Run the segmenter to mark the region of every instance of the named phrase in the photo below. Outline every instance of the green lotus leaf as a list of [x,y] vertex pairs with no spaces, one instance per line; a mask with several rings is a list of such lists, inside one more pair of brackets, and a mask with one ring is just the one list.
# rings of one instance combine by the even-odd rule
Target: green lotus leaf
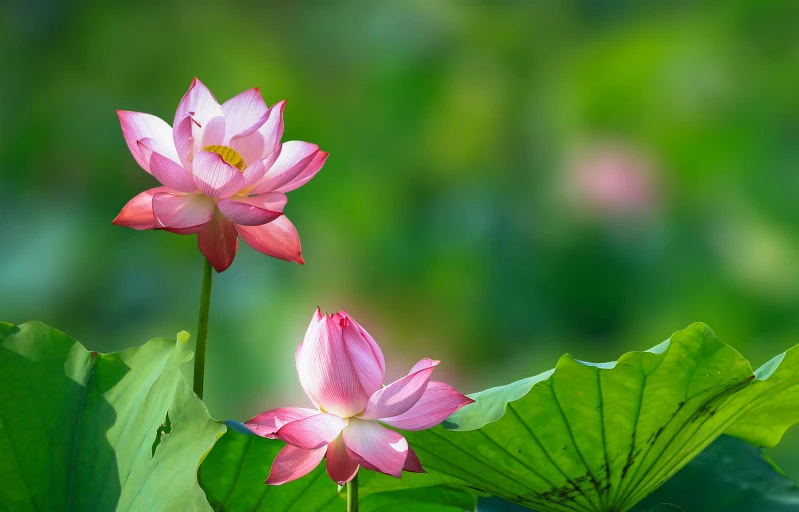
[[636,511],[655,510],[656,504],[669,503],[678,506],[685,512],[799,512],[799,487],[782,473],[760,450],[741,440],[726,435],[722,435],[673,477],[636,507]]
[[[328,477],[323,463],[303,478],[278,486],[267,486],[264,482],[270,471],[272,462],[284,444],[280,441],[258,437],[249,433],[246,428],[234,422],[227,422],[230,427],[225,435],[219,440],[201,466],[197,476],[214,511],[239,512],[302,512],[308,510],[323,512],[345,512],[346,506],[344,491]],[[361,498],[359,512],[402,512],[411,510],[421,512],[461,512],[474,509],[476,497],[460,489],[430,486],[417,489],[398,489]],[[367,478],[368,471],[361,469],[359,478]]]
[[[742,440],[723,434],[667,482],[635,507],[633,511],[640,512],[680,511],[687,512],[799,512],[799,487],[782,473],[761,451]],[[527,509],[511,502],[494,497],[479,499],[478,512],[520,512]]]
[[62,333],[37,322],[18,325],[0,323],[0,481],[0,509],[11,512],[116,511],[142,512],[157,511],[206,511],[210,508],[196,479],[196,468],[226,427],[211,418],[205,407],[185,382],[178,367],[193,355],[184,343],[157,338],[141,346],[113,354],[101,354],[87,351],[81,344]]
[[[726,430],[751,441],[762,441],[776,437],[767,427],[781,430],[790,423],[796,408],[787,408],[785,413],[771,404],[780,400],[789,401],[799,382],[799,348],[791,349],[755,373],[739,353],[718,341],[707,326],[695,324],[648,351],[627,353],[614,363],[591,364],[563,355],[554,370],[516,383],[470,395],[476,402],[458,411],[441,426],[427,431],[404,433],[429,475],[406,475],[400,480],[372,474],[362,479],[361,495],[433,485],[458,486],[494,495],[542,512],[584,511],[623,512],[632,508],[676,473]],[[776,418],[758,417],[758,411],[766,410]]]
[[200,467],[198,479],[213,510],[231,512],[297,512],[306,511],[333,512],[346,510],[346,504],[338,495],[338,486],[327,476],[324,464],[320,465],[305,477],[279,486],[269,486],[265,484],[272,462],[285,443],[240,432],[229,427],[227,433],[219,440]]

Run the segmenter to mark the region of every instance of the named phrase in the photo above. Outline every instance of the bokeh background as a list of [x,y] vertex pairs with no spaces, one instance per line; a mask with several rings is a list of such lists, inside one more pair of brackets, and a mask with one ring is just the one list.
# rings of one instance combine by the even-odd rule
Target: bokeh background
[[[0,319],[17,323],[36,318],[62,330],[96,351],[113,351],[196,327],[202,262],[194,236],[134,231],[109,224],[129,198],[156,183],[130,157],[114,110],[147,111],[168,120],[195,75],[222,101],[250,87],[260,87],[268,104],[287,98],[285,138],[316,142],[331,155],[324,169],[307,185],[290,194],[286,213],[300,231],[306,266],[269,259],[243,244],[231,269],[214,277],[205,400],[215,417],[245,419],[270,407],[306,404],[296,379],[292,355],[317,305],[330,313],[344,307],[372,333],[388,356],[389,377],[401,376],[421,356],[442,359],[436,374],[468,393],[549,370],[563,352],[591,362],[613,360],[625,351],[650,348],[693,321],[703,321],[758,366],[799,340],[799,2],[764,0],[713,2],[412,0],[401,2],[158,2],[129,5],[88,1],[5,1],[0,22]],[[771,454],[795,478],[799,477],[799,430]]]

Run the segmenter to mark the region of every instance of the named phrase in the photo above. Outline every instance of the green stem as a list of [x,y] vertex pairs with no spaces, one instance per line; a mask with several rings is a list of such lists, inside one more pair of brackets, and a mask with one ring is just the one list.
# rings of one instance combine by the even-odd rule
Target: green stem
[[205,366],[206,344],[212,283],[212,265],[206,258],[204,264],[203,276],[197,333],[196,350],[194,361],[194,379],[193,390],[201,400],[203,396],[204,372]]
[[349,482],[347,484],[347,512],[358,512],[358,475],[356,474],[354,478]]

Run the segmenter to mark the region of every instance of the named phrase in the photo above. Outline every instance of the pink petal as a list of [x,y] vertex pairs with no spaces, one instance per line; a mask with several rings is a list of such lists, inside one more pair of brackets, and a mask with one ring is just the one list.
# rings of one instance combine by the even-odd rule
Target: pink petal
[[334,414],[320,413],[319,414],[296,420],[288,423],[283,426],[275,433],[275,437],[300,448],[305,449],[314,449],[325,446],[335,439],[346,425],[346,422],[340,417]]
[[322,167],[328,157],[328,153],[320,150],[314,157],[313,159],[297,176],[287,183],[275,189],[275,191],[282,192],[289,192],[300,187],[312,179]]
[[174,145],[177,149],[182,163],[188,170],[192,155],[202,149],[203,134],[207,124],[212,118],[223,115],[221,107],[212,94],[196,77],[187,92],[180,101],[173,123],[174,131],[173,135]]
[[200,129],[198,125],[191,115],[186,115],[184,118],[176,123],[173,128],[173,140],[182,166],[186,169],[191,169],[191,160],[194,154],[195,138],[195,132],[200,134]]
[[297,367],[301,384],[309,398],[323,410],[342,417],[350,417],[362,411],[368,398],[357,378],[342,338],[342,331],[337,318],[324,316],[320,319],[316,313],[305,336],[302,349],[298,355]]
[[152,139],[151,148],[175,162],[180,162],[172,138],[172,129],[166,122],[155,116],[149,114],[126,111],[117,111],[126,143],[130,151],[138,163],[145,171],[150,172],[148,159],[143,156],[138,146],[138,141],[145,138]]
[[427,473],[423,468],[419,459],[415,452],[409,447],[406,460],[402,470],[412,472],[419,473]]
[[233,196],[233,198],[218,200],[217,205],[223,215],[236,224],[248,226],[256,226],[268,223],[282,215],[282,210],[285,203],[285,195],[278,193],[268,193],[252,197],[244,196]]
[[320,411],[314,409],[286,407],[267,411],[259,415],[244,423],[253,433],[262,437],[275,438],[274,434],[282,427],[288,423],[315,415],[320,414]]
[[419,368],[408,375],[378,390],[372,394],[361,416],[362,419],[371,420],[396,416],[408,411],[423,395],[434,367],[439,362],[427,359],[421,361],[413,368]]
[[368,333],[356,322],[343,311],[339,314],[343,317],[341,322],[343,339],[357,376],[365,392],[370,395],[381,389],[385,371],[385,363],[381,350]]
[[153,196],[159,193],[168,192],[167,187],[158,187],[148,190],[137,195],[126,204],[118,215],[111,223],[115,225],[129,227],[138,230],[149,230],[155,228],[155,219],[152,204]]
[[227,145],[229,139],[226,138],[226,122],[224,116],[218,116],[207,121],[202,132],[202,137],[199,144],[195,144],[195,153],[200,151],[209,146],[216,145]]
[[324,458],[327,448],[325,447],[313,450],[304,450],[288,444],[278,454],[272,464],[271,471],[265,483],[271,485],[280,485],[298,479],[312,471],[319,463]]
[[[263,122],[257,130],[236,135],[231,138],[229,145],[239,153],[248,165],[256,161],[274,154],[275,149],[279,147],[283,131],[283,120],[282,116],[285,101],[281,101],[269,109],[263,116]],[[256,182],[251,180],[248,185]]]
[[202,128],[211,118],[223,115],[222,109],[208,88],[195,77],[190,87],[181,100],[177,109],[173,125],[177,125],[180,122],[188,115],[194,118]]
[[383,427],[374,421],[367,421],[354,418],[350,418],[348,426],[343,430],[343,438],[350,456],[354,461],[366,466],[370,465],[383,473],[400,478],[407,458],[408,446],[407,442],[403,436],[396,432]]
[[202,193],[209,197],[216,198],[229,197],[244,187],[244,179],[239,170],[226,162],[219,154],[206,151],[201,151],[194,156],[192,170],[195,182]]
[[192,178],[190,173],[181,166],[173,161],[156,152],[152,148],[154,144],[153,139],[146,138],[138,141],[138,146],[142,156],[149,164],[150,171],[155,178],[165,186],[173,190],[181,192],[195,192],[197,188]]
[[154,194],[152,204],[156,223],[156,229],[166,229],[182,234],[189,234],[198,232],[213,218],[215,207],[212,200],[200,194],[188,194],[184,195],[163,192]]
[[319,152],[319,149],[317,145],[304,142],[294,141],[290,141],[283,144],[282,145],[280,154],[273,165],[269,168],[264,177],[253,189],[253,193],[258,193],[270,191],[278,191],[281,187],[285,186],[300,175],[313,161]]
[[342,436],[338,436],[335,440],[328,445],[326,457],[326,466],[328,474],[333,481],[340,485],[344,485],[353,479],[357,473],[359,465],[351,459],[346,449]]
[[417,403],[406,412],[394,417],[380,419],[381,422],[392,427],[412,431],[429,429],[439,424],[460,408],[475,401],[463,395],[444,383],[432,381],[427,386],[424,393]]
[[409,372],[409,375],[423,369],[436,366],[440,363],[440,361],[427,358],[423,358],[413,366]]
[[243,240],[252,248],[266,255],[285,260],[304,264],[301,254],[301,248],[298,234],[292,223],[285,216],[281,216],[271,222],[258,226],[248,226],[238,225],[236,229]]
[[230,139],[227,145],[237,151],[248,166],[262,158],[264,154],[264,142],[262,136],[256,131],[245,136],[234,137]]
[[255,161],[247,166],[243,173],[245,180],[245,186],[249,187],[261,180],[266,173],[272,166],[279,156],[282,148],[279,144],[270,155],[265,158]]
[[264,141],[264,145],[263,156],[271,154],[280,144],[284,129],[283,115],[285,104],[285,99],[272,106],[269,110],[269,116],[266,121],[258,130]]
[[198,233],[198,245],[201,252],[212,265],[218,273],[227,269],[232,263],[235,257],[238,246],[238,236],[234,223],[227,219],[217,210],[214,214],[212,220],[206,224],[204,228]]
[[239,94],[227,101],[222,106],[222,110],[225,116],[227,128],[226,135],[229,140],[236,136],[247,135],[254,132],[266,121],[269,109],[263,99],[258,88],[253,88]]

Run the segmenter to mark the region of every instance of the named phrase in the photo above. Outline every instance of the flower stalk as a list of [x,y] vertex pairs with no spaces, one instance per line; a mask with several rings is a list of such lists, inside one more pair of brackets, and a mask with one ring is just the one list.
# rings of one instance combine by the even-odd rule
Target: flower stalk
[[347,488],[347,512],[358,512],[358,478],[357,473],[350,482],[348,482],[346,486]]
[[197,334],[196,351],[194,359],[194,372],[193,389],[196,395],[201,399],[203,398],[204,372],[205,366],[206,344],[212,284],[212,265],[208,259],[204,259],[204,265],[200,304]]

